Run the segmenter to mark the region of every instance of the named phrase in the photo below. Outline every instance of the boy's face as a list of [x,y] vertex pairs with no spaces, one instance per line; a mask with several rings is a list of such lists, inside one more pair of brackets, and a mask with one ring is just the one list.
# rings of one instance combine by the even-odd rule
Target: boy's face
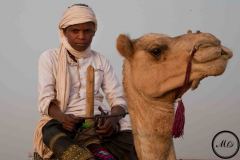
[[79,24],[72,25],[70,26],[65,29],[64,28],[64,33],[69,43],[75,50],[79,51],[83,51],[87,49],[90,45],[92,41],[92,39],[95,34],[95,24],[92,22],[88,22]]

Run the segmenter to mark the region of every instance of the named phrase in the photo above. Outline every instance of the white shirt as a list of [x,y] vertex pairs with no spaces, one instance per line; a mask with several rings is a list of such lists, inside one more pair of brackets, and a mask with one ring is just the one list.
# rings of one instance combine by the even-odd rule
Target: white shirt
[[[86,72],[89,65],[93,66],[95,70],[95,75],[94,98],[94,114],[101,114],[97,107],[100,106],[105,110],[110,110],[110,108],[103,104],[103,99],[102,90],[105,95],[107,100],[110,107],[117,105],[126,106],[126,103],[122,87],[116,76],[110,63],[104,56],[94,51],[91,51],[89,56],[85,58],[78,59],[76,64],[69,56],[68,58],[68,67],[70,75],[70,92],[67,109],[66,108],[65,114],[73,114],[76,116],[85,116],[86,98]],[[56,96],[55,90],[56,70],[57,72],[58,54],[59,54],[58,49],[51,49],[44,52],[40,55],[39,62],[38,75],[38,92],[39,94],[38,99],[39,103],[38,106],[40,113],[44,115],[48,115],[48,108],[50,103]],[[127,130],[131,129],[130,120],[128,115],[120,120],[121,130]]]

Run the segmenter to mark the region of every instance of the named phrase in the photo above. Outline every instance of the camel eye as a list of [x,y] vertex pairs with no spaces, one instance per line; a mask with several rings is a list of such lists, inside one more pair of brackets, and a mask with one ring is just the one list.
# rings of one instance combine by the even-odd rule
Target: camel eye
[[167,49],[167,45],[161,45],[163,46],[158,46],[151,49],[149,49],[149,51],[155,58],[159,58],[162,53]]
[[154,48],[150,50],[150,53],[155,57],[159,57],[161,55],[162,51],[162,49],[160,48]]

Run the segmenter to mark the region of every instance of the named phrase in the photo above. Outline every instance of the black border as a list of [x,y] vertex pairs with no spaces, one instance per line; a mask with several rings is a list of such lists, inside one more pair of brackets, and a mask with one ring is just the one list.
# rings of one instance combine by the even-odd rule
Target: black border
[[[224,130],[219,132],[213,137],[212,144],[212,149],[215,154],[216,155],[220,158],[224,159],[228,159],[233,157],[237,154],[239,150],[240,144],[239,140],[236,134],[232,132],[227,130]],[[236,138],[237,142],[237,150],[234,152],[235,153],[229,156],[225,157],[221,155],[220,155],[215,151],[214,142],[217,136],[219,136],[221,134],[224,133],[228,133],[232,135]]]

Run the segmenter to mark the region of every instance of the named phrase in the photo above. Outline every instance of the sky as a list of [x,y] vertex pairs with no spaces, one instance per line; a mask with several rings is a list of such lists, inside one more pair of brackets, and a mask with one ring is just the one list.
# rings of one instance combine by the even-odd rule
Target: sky
[[[41,53],[47,49],[59,47],[59,37],[57,27],[62,14],[65,9],[72,4],[77,3],[85,3],[91,6],[95,12],[98,20],[98,28],[92,44],[92,48],[100,52],[110,60],[119,78],[121,79],[122,63],[122,58],[118,53],[115,47],[116,37],[123,32],[133,38],[137,38],[147,33],[163,33],[172,36],[180,35],[185,33],[190,29],[194,32],[198,30],[211,33],[220,39],[222,43],[233,51],[233,57],[230,61],[224,74],[218,77],[210,77],[202,81],[197,90],[193,91],[188,91],[183,98],[186,108],[186,116],[185,133],[183,138],[174,140],[177,158],[220,159],[213,152],[211,145],[214,136],[220,131],[227,130],[234,133],[240,138],[239,116],[240,112],[239,102],[240,102],[239,92],[240,88],[240,49],[239,45],[240,39],[240,22],[238,16],[240,13],[240,1],[236,0],[157,0],[123,0],[119,1],[107,0],[98,1],[90,0],[50,0],[43,0],[39,1],[35,0],[10,1],[0,2],[0,16],[1,22],[0,37],[0,71],[1,75],[0,82],[0,145],[0,159],[11,160],[24,160],[28,159],[28,155],[32,150],[32,141],[34,129],[36,124],[39,119],[39,114],[37,108],[37,71],[38,59]],[[232,159],[240,159],[240,150]]]

